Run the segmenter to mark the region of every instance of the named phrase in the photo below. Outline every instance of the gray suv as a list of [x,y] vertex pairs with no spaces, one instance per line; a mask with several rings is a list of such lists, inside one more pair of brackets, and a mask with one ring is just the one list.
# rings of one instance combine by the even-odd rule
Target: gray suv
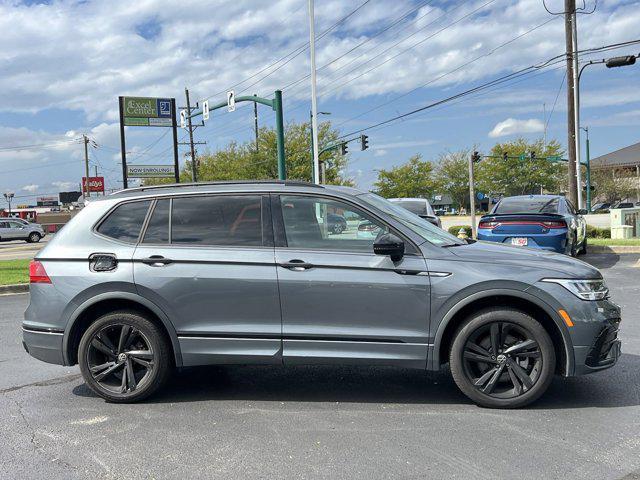
[[23,240],[29,243],[37,243],[45,236],[45,232],[41,225],[34,223],[29,223],[22,219],[6,218],[0,218],[0,241],[4,241]]
[[[519,407],[536,400],[548,387],[554,374],[573,376],[610,368],[619,357],[620,308],[608,300],[608,290],[597,268],[562,255],[481,242],[463,241],[381,197],[351,188],[271,181],[145,187],[126,190],[90,203],[38,253],[30,268],[31,294],[23,325],[24,346],[31,355],[46,362],[79,366],[89,388],[112,403],[142,400],[159,388],[174,367],[221,364],[342,364],[383,365],[438,371],[447,362],[457,385],[471,400],[486,407]],[[346,228],[338,233],[328,231],[331,214],[346,218]]]

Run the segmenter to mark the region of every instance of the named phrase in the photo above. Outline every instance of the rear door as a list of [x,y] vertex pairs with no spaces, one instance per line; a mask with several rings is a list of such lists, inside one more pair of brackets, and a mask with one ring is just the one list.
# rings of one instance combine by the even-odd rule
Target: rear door
[[[274,195],[274,220],[283,330],[283,363],[332,363],[393,364],[423,368],[426,364],[429,313],[430,287],[425,260],[410,243],[405,242],[407,254],[400,261],[394,262],[388,257],[373,254],[373,244],[377,234],[390,229],[385,223],[359,207],[343,200],[313,195]],[[337,234],[326,227],[329,214],[342,215],[346,220],[347,228]]]
[[184,365],[194,365],[213,363],[281,363],[281,323],[269,201],[269,195],[251,194],[216,194],[157,199],[141,240],[134,254],[134,278],[139,293],[161,306],[175,326],[179,339]]

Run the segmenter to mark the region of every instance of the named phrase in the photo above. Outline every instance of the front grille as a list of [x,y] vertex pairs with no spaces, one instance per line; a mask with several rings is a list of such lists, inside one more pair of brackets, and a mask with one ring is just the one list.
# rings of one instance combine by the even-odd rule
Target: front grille
[[598,367],[605,366],[616,361],[617,352],[613,349],[617,347],[617,336],[619,327],[620,319],[617,319],[612,321],[611,325],[604,327],[596,339],[587,357],[586,362],[587,366],[592,367]]

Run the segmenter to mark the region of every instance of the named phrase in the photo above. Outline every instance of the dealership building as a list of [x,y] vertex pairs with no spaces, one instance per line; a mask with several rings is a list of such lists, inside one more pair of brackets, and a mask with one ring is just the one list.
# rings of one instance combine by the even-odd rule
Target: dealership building
[[613,176],[620,178],[626,178],[633,179],[637,184],[636,197],[627,199],[635,202],[640,201],[640,142],[634,144],[606,154],[592,159],[590,162],[592,170],[609,170]]

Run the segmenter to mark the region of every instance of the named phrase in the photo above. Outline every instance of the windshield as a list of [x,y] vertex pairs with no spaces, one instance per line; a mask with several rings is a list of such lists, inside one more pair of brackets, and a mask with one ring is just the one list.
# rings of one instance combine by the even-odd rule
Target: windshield
[[399,206],[373,193],[366,193],[358,196],[363,200],[398,221],[421,237],[435,245],[441,246],[460,245],[466,243],[461,240],[418,216]]
[[395,203],[409,211],[415,214],[420,215],[426,215],[435,216],[434,212],[427,200],[419,200],[397,199],[390,199],[391,203]]
[[559,201],[558,197],[513,197],[502,199],[496,206],[493,213],[500,214],[536,213],[558,213]]

